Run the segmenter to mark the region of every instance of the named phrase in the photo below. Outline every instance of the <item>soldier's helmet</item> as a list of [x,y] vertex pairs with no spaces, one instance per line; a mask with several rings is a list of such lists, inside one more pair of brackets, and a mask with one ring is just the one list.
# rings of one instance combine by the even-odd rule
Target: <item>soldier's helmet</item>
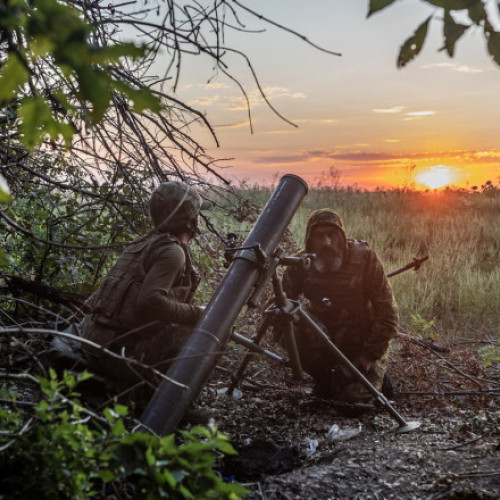
[[305,239],[305,245],[306,251],[311,252],[311,239],[313,231],[317,226],[324,225],[331,225],[341,232],[345,240],[347,239],[343,222],[341,218],[333,209],[327,208],[321,208],[323,209],[318,209],[311,212],[308,218]]
[[161,184],[153,191],[150,201],[150,213],[156,228],[162,231],[182,231],[187,229],[189,225],[192,229],[197,230],[198,217],[201,210],[205,210],[211,206],[210,202],[203,200],[197,191],[186,183],[177,181],[171,181]]

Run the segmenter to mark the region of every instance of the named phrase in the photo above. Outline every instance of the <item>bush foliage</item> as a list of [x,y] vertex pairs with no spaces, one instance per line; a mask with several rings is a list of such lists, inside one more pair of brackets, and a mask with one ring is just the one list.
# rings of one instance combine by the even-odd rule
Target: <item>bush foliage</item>
[[91,413],[82,406],[78,398],[77,385],[91,375],[84,373],[76,377],[66,372],[60,380],[52,370],[48,378],[38,378],[41,395],[40,400],[27,411],[18,394],[18,389],[3,387],[0,414],[3,426],[0,436],[0,489],[3,498],[42,498],[59,499],[116,498],[116,493],[120,498],[163,499],[239,499],[247,492],[244,488],[236,484],[226,483],[214,470],[219,456],[236,453],[225,436],[212,427],[197,426],[188,431],[182,431],[178,437],[172,434],[161,438],[144,432],[126,432],[127,407],[119,405],[106,408],[101,416]]

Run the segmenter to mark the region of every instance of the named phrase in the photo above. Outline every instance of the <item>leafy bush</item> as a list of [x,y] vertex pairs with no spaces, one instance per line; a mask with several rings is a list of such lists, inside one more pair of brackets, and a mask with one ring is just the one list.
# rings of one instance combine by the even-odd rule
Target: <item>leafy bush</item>
[[428,321],[417,314],[411,316],[413,325],[413,331],[416,335],[421,337],[425,339],[433,340],[437,340],[439,335],[435,330],[435,321],[433,320]]
[[76,385],[92,375],[85,373],[76,377],[66,372],[60,381],[52,370],[49,378],[38,378],[43,396],[28,413],[21,409],[27,406],[16,398],[17,389],[5,386],[1,389],[2,404],[0,412],[3,428],[0,434],[0,490],[4,498],[42,498],[59,499],[116,498],[116,492],[122,498],[156,498],[239,499],[248,492],[241,485],[225,483],[213,469],[220,454],[235,454],[229,441],[213,427],[206,428],[199,426],[180,433],[177,443],[174,434],[162,438],[142,432],[128,433],[125,428],[124,418],[127,414],[127,408],[120,405],[105,409],[102,415],[94,414],[82,406],[75,391]]

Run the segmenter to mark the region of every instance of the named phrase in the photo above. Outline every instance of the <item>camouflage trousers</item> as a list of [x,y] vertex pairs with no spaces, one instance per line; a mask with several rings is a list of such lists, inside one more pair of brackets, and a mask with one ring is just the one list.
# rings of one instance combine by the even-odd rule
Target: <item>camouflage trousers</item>
[[[98,349],[88,345],[83,347],[86,357],[99,374],[110,380],[120,390],[125,390],[134,385],[145,385],[152,389],[156,387],[160,381],[160,377],[154,373],[154,370],[164,373],[183,347],[190,335],[192,330],[191,326],[172,324],[161,324],[151,325],[141,331],[126,332],[119,334],[112,328],[95,322],[89,318],[84,326],[83,337],[121,356],[120,358],[113,357]],[[139,363],[130,362],[129,359]]]
[[[338,401],[368,403],[374,398],[363,385],[355,380],[347,368],[340,363],[332,352],[325,346],[324,341],[308,330],[294,324],[294,332],[301,363],[304,371],[313,377],[316,383],[315,392],[318,396],[337,400]],[[367,379],[377,390],[381,391],[388,364],[390,344],[383,355],[372,363],[367,371],[360,370]],[[354,356],[350,356],[350,361],[356,365],[356,360]]]

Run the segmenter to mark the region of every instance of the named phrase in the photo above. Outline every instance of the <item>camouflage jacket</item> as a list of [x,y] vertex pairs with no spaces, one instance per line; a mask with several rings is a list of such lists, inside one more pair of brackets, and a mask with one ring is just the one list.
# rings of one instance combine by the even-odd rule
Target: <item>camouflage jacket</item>
[[312,265],[307,269],[292,267],[286,269],[283,278],[283,288],[288,297],[295,300],[302,296],[309,301],[309,311],[326,327],[328,335],[345,354],[352,359],[362,355],[371,360],[375,360],[381,357],[387,349],[390,341],[397,334],[398,318],[397,307],[394,300],[391,287],[378,257],[366,242],[348,239],[346,243],[346,253],[341,269],[336,272],[318,272]]

